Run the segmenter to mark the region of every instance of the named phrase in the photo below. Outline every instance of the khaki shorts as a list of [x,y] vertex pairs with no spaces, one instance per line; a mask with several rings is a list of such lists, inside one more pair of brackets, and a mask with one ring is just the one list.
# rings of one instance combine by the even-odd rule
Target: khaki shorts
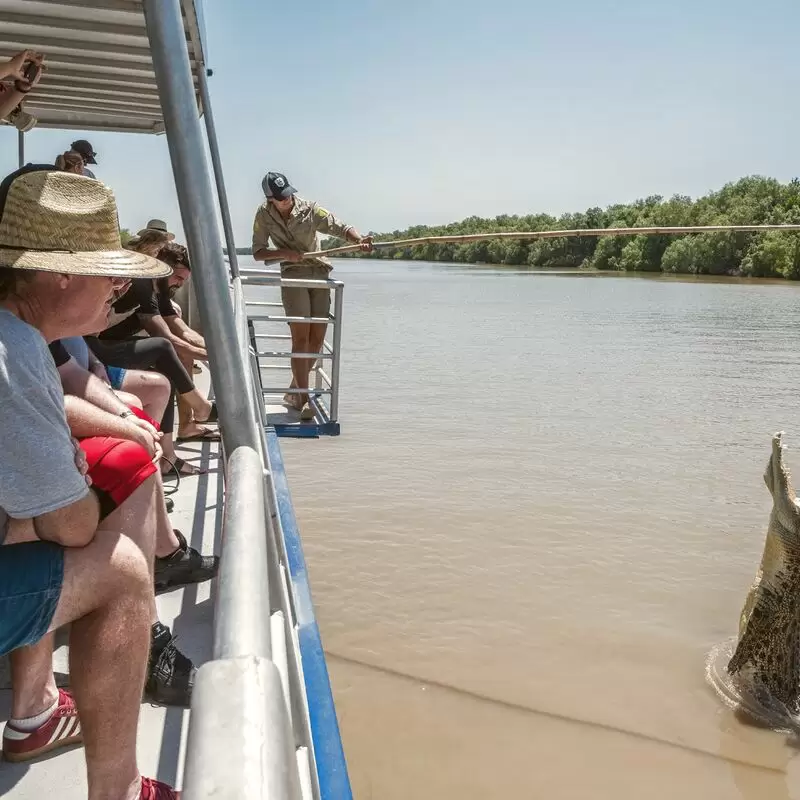
[[330,290],[321,288],[287,287],[282,287],[281,293],[283,305],[287,316],[298,317],[321,317],[328,318],[331,304]]

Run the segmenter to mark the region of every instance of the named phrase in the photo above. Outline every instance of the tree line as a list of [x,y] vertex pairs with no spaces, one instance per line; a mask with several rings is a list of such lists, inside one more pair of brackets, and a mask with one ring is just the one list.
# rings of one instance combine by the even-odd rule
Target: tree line
[[[510,239],[459,244],[430,244],[407,247],[382,248],[356,257],[560,268],[702,274],[800,279],[800,234],[769,232],[765,233],[730,233],[553,238],[528,242]],[[583,212],[555,217],[547,214],[498,216],[494,218],[472,217],[442,226],[413,226],[404,230],[372,234],[379,241],[452,234],[623,227],[770,224],[800,224],[800,179],[785,184],[770,178],[751,175],[696,200],[678,194],[667,200],[657,195],[631,203],[591,208]],[[322,244],[325,250],[342,244],[338,240],[328,239]]]

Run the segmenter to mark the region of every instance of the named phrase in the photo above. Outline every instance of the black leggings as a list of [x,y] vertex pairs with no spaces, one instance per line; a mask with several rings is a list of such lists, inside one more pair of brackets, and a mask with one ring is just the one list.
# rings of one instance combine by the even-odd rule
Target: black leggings
[[102,363],[106,365],[130,369],[150,369],[166,376],[169,380],[172,388],[168,404],[161,422],[161,429],[166,435],[174,432],[174,403],[176,394],[185,394],[195,388],[192,379],[178,357],[173,345],[167,339],[160,337],[133,338],[121,341],[101,340],[95,337],[85,337],[87,344]]

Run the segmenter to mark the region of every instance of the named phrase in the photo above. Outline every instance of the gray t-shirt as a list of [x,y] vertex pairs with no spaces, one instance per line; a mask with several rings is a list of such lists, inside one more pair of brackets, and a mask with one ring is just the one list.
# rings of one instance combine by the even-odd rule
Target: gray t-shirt
[[20,519],[30,518],[65,507],[83,498],[89,491],[85,480],[75,465],[75,453],[66,419],[63,394],[59,377],[45,340],[37,329],[24,322],[7,310],[0,308],[0,544],[5,537],[8,517]]
[[62,345],[84,370],[89,370],[89,348],[83,337],[68,337],[60,340]]

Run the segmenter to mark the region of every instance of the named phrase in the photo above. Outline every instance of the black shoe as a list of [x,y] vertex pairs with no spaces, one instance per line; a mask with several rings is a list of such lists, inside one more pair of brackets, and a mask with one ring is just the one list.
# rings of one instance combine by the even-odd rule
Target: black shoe
[[155,559],[154,578],[156,595],[190,584],[204,582],[216,576],[220,559],[216,556],[203,556],[196,550],[188,546],[187,539],[176,529],[175,534],[180,544],[179,548],[169,556]]
[[169,628],[158,622],[152,626],[150,656],[144,694],[144,699],[150,703],[189,708],[196,670],[190,659],[181,653],[175,645],[175,640]]

